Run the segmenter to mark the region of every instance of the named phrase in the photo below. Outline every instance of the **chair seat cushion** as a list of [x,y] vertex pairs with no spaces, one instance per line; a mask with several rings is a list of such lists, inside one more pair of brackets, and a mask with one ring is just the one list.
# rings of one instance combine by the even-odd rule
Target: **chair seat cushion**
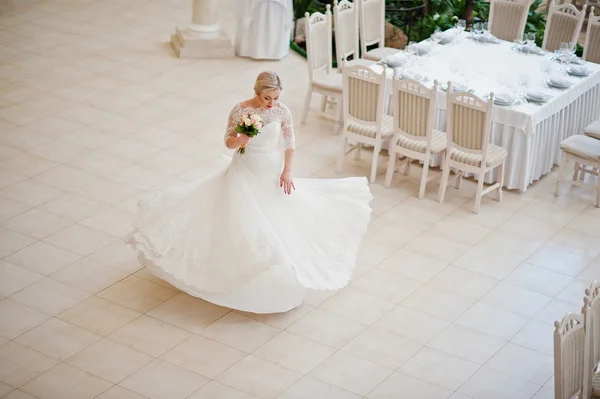
[[[377,127],[373,125],[367,125],[353,121],[348,122],[347,130],[353,133],[361,135],[366,137],[375,138],[377,133]],[[393,118],[390,116],[384,116],[382,123],[382,137],[387,137],[393,134]]]
[[596,372],[593,376],[592,381],[592,388],[594,393],[596,393],[600,392],[600,373]]
[[[399,135],[398,140],[396,145],[411,151],[422,153],[425,153],[427,148],[427,140],[416,140],[409,137],[403,135]],[[435,130],[432,132],[431,149],[431,153],[437,153],[446,149],[447,145],[447,137],[445,132]]]
[[[469,153],[456,149],[454,149],[450,155],[450,159],[460,163],[466,164],[471,166],[480,167],[482,162],[482,154],[475,154]],[[508,155],[506,150],[502,147],[494,145],[489,145],[488,150],[486,161],[486,166],[490,166],[500,164]]]
[[560,145],[561,150],[569,154],[593,161],[598,162],[600,161],[600,140],[595,139],[584,135],[575,135],[563,140]]
[[346,67],[350,67],[358,65],[368,67],[374,64],[376,62],[373,60],[361,58],[357,58],[359,59],[353,59],[345,62],[344,66]]
[[587,126],[584,130],[584,132],[587,136],[600,140],[600,120],[598,120]]
[[316,72],[313,77],[313,85],[326,89],[334,91],[342,92],[343,82],[342,73],[336,73]]
[[383,47],[381,48],[376,48],[366,52],[367,53],[363,54],[363,58],[369,60],[378,61],[388,56],[396,54],[402,50],[400,50],[395,48]]

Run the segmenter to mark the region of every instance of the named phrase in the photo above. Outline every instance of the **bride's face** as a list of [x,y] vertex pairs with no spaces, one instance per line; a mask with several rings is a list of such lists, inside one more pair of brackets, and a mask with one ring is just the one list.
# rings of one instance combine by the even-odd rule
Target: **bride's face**
[[262,92],[257,95],[258,100],[261,107],[272,108],[278,101],[281,91],[280,89],[275,89],[271,90],[266,90]]

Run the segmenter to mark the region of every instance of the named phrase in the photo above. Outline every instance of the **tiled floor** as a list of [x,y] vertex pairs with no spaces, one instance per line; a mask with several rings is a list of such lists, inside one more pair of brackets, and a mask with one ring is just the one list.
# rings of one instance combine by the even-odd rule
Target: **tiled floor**
[[[9,399],[135,399],[267,399],[435,398],[472,399],[552,398],[552,321],[580,307],[585,286],[600,275],[600,212],[591,206],[592,192],[568,189],[558,200],[549,191],[552,175],[534,184],[526,194],[507,192],[502,203],[486,199],[479,217],[469,213],[475,185],[468,181],[460,192],[451,189],[444,205],[435,202],[436,183],[432,183],[425,200],[417,200],[415,179],[396,180],[390,190],[374,184],[374,218],[361,251],[356,277],[350,286],[338,293],[312,293],[301,308],[284,315],[258,316],[229,311],[184,295],[140,268],[132,252],[121,240],[132,220],[137,198],[150,190],[211,173],[221,150],[225,119],[234,103],[250,96],[255,75],[262,69],[278,70],[286,87],[282,98],[298,119],[307,82],[306,62],[294,54],[280,62],[179,60],[166,42],[175,25],[187,23],[192,2],[185,0],[7,0],[0,4],[0,395]],[[307,126],[298,126],[297,176],[337,177],[333,169],[338,141],[331,121],[316,114],[317,98]],[[221,19],[225,27],[234,27],[234,2],[221,0]],[[345,175],[366,175],[369,164],[368,158],[359,162],[349,160]]]

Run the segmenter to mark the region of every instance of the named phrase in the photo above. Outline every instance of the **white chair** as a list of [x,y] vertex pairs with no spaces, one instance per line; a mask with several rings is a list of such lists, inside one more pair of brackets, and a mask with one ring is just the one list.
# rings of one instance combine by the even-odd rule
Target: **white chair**
[[591,6],[588,21],[588,23],[584,45],[583,59],[587,61],[595,63],[600,64],[600,16],[594,16],[594,7]]
[[363,59],[359,58],[359,14],[356,5],[347,0],[335,0],[333,10],[334,19],[336,48],[336,58],[338,61],[338,71],[341,72],[344,66],[361,65],[368,66],[374,63],[374,60]]
[[586,343],[586,319],[584,314],[579,314],[569,313],[563,318],[561,322],[557,321],[554,323],[555,327],[554,338],[554,369],[555,399],[571,399],[575,397],[579,399],[585,399],[584,390],[585,351]]
[[[588,185],[594,185],[591,183],[587,183],[579,180],[578,176],[580,171],[593,175],[598,176],[600,168],[600,140],[595,139],[584,135],[575,135],[569,137],[561,142],[560,146],[561,152],[561,162],[559,172],[555,186],[555,195],[559,196],[560,185],[565,176],[566,166],[569,161],[575,162],[575,172],[572,180],[569,184],[577,186]],[[596,197],[595,206],[600,208],[600,177],[596,185]],[[585,167],[593,168],[591,170]]]
[[311,15],[307,12],[305,15],[306,26],[305,30],[307,51],[307,58],[309,69],[309,77],[310,81],[301,119],[301,123],[305,125],[307,118],[313,92],[321,94],[323,98],[321,109],[324,110],[328,97],[336,98],[338,106],[337,115],[338,124],[341,121],[342,109],[340,105],[342,97],[342,74],[332,71],[332,19],[330,5],[327,5],[325,14],[316,12]]
[[584,20],[586,13],[586,5],[583,6],[582,11],[578,11],[574,5],[565,3],[556,6],[553,1],[550,6],[542,47],[546,51],[552,52],[560,48],[560,44],[564,42],[573,44],[577,42]]
[[[400,49],[385,47],[385,0],[358,0],[360,16],[359,22],[360,30],[361,54],[362,58],[371,60],[378,61],[390,55],[398,53]],[[377,45],[379,46],[371,50],[367,51],[367,47]]]
[[584,132],[584,134],[590,137],[600,140],[600,120],[598,120],[585,127]]
[[[446,95],[446,101],[447,139],[448,143],[446,156],[443,167],[442,179],[439,192],[439,203],[443,202],[449,178],[450,168],[457,168],[456,189],[460,188],[463,172],[474,174],[478,176],[478,187],[473,212],[478,214],[482,196],[497,189],[497,200],[501,202],[504,177],[504,163],[508,153],[504,148],[489,143],[491,131],[493,102],[494,95],[492,92],[488,102],[470,93],[453,93],[451,82],[448,82],[448,89]],[[486,173],[498,167],[499,181],[484,189],[484,177]]]
[[592,396],[600,396],[600,374],[598,374],[598,367],[600,363],[600,282],[594,281],[586,291],[584,311],[586,328],[586,346],[583,391],[586,399]]
[[512,42],[523,37],[524,32],[531,0],[491,0],[490,4],[489,19],[489,31],[496,37],[502,40]]
[[434,82],[433,88],[429,89],[420,83],[412,80],[402,80],[395,76],[393,83],[393,97],[394,135],[391,141],[389,149],[390,155],[385,182],[386,188],[391,185],[393,174],[396,169],[396,163],[398,156],[403,156],[406,163],[404,175],[409,174],[411,160],[418,160],[424,163],[421,176],[419,196],[421,200],[424,196],[427,183],[432,179],[427,176],[431,160],[433,156],[444,153],[447,145],[445,133],[434,129],[438,81]]
[[[371,184],[375,182],[379,157],[383,144],[390,139],[393,133],[393,118],[385,114],[384,105],[384,99],[386,91],[387,69],[384,65],[382,74],[377,73],[371,69],[360,65],[344,68],[343,75],[344,86],[343,95],[343,107],[344,111],[342,141],[337,168],[340,173],[343,169],[345,156],[353,150],[357,151],[356,156],[359,157],[361,145],[366,144],[374,147],[373,158],[370,179]],[[348,141],[355,143],[348,149]]]

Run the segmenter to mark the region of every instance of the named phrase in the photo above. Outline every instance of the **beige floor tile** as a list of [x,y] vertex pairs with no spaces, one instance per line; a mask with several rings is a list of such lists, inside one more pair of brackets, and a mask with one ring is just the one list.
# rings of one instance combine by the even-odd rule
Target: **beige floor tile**
[[73,191],[86,184],[98,178],[90,173],[64,165],[61,165],[39,174],[35,176],[35,180],[39,181],[50,186],[56,187],[68,192]]
[[15,339],[15,342],[61,361],[66,359],[74,355],[100,339],[100,336],[55,318],[53,318],[27,332]]
[[230,312],[230,309],[220,307],[204,301],[200,299],[192,297],[185,293],[180,293],[148,312],[149,315],[153,317],[195,333],[200,333],[203,329]]
[[391,272],[423,283],[428,281],[448,266],[447,262],[439,261],[431,257],[402,249],[397,252],[379,264],[377,268]]
[[513,271],[505,280],[508,283],[545,295],[554,297],[559,293],[572,281],[572,277],[540,267],[534,265],[529,263],[524,263]]
[[11,386],[7,384],[0,382],[0,397],[6,397],[10,392],[14,391],[14,388]]
[[461,315],[467,310],[476,302],[475,298],[459,294],[440,287],[436,283],[431,282],[424,285],[419,289],[403,301],[401,303],[402,306],[448,321],[453,321]]
[[130,198],[139,192],[139,190],[134,188],[129,185],[112,181],[108,179],[102,179],[98,180],[95,180],[83,186],[76,191],[75,192],[76,194],[86,198],[92,200],[108,205],[114,205],[126,199]]
[[90,294],[80,290],[73,288],[54,280],[48,278],[44,278],[11,296],[11,299],[38,310],[51,315],[56,315],[77,304],[87,298]]
[[250,355],[215,379],[219,382],[261,399],[273,399],[283,392],[295,383],[301,378],[301,374]]
[[554,369],[553,357],[512,343],[509,343],[497,353],[487,362],[486,367],[533,383],[539,385],[543,385],[552,376]]
[[499,309],[489,305],[478,302],[471,308],[456,320],[457,324],[498,338],[507,340],[511,338],[528,323],[528,318],[514,313]]
[[338,349],[342,348],[367,328],[367,326],[357,322],[317,309],[316,309],[286,329],[290,332],[315,341],[330,347]]
[[96,398],[99,399],[146,399],[146,397],[124,388],[117,385],[115,385]]
[[426,347],[405,363],[399,370],[400,372],[433,384],[451,391],[455,391],[478,370],[480,366],[476,364],[442,352]]
[[26,392],[42,399],[90,399],[95,398],[102,393],[110,388],[112,384],[106,381],[85,372],[64,364],[61,364],[38,377],[21,388]]
[[454,323],[450,325],[429,343],[428,347],[447,353],[480,365],[485,363],[506,344],[505,340],[470,329]]
[[124,237],[133,230],[132,223],[134,220],[135,215],[129,213],[124,211],[113,208],[109,208],[81,221],[81,224],[120,238]]
[[178,294],[178,291],[173,288],[168,288],[162,285],[156,284],[136,276],[129,276],[101,292],[97,294],[99,296],[140,312],[146,312],[158,306]]
[[0,335],[9,339],[13,339],[46,321],[51,317],[45,314],[7,298],[0,300]]
[[345,389],[359,395],[365,395],[367,394],[392,374],[393,370],[375,364],[370,362],[342,352],[339,352],[332,356],[310,373],[312,377],[340,388]]
[[154,360],[153,357],[126,346],[120,344],[108,339],[102,339],[68,359],[66,363],[77,368],[88,372],[94,375],[116,384]]
[[14,253],[34,243],[35,239],[24,235],[12,230],[4,228],[0,226],[0,257],[5,257]]
[[571,249],[567,249],[548,243],[543,246],[528,259],[528,263],[553,271],[574,277],[587,267],[593,261],[596,256],[594,252],[590,253],[585,251],[574,251]]
[[459,258],[453,262],[453,265],[463,269],[499,280],[506,278],[512,272],[526,259],[526,256],[496,248],[492,250],[479,246],[475,246],[468,251]]
[[226,370],[245,357],[246,353],[211,340],[197,336],[192,336],[163,355],[161,359],[211,379],[215,378]]
[[45,239],[45,241],[51,244],[83,256],[89,255],[116,240],[116,238],[107,234],[80,224],[75,224]]
[[481,298],[494,287],[498,284],[498,280],[484,275],[460,268],[452,266],[449,266],[434,277],[430,282],[439,287],[456,293],[465,296],[476,298]]
[[394,308],[395,304],[391,302],[372,296],[350,288],[346,288],[341,291],[323,303],[320,308],[326,311],[366,325],[370,325],[375,322],[387,313]]
[[123,242],[118,240],[106,246],[91,254],[90,258],[114,267],[121,269],[130,273],[134,273],[142,268],[137,259],[135,253],[129,245]]
[[92,296],[87,299],[58,315],[57,317],[74,325],[78,326],[96,334],[105,336],[122,327],[140,316],[140,313],[99,297]]
[[39,241],[11,255],[6,259],[10,262],[23,267],[40,274],[45,275],[49,275],[79,260],[81,256],[66,250],[47,243],[42,241]]
[[57,188],[46,185],[30,179],[15,184],[2,190],[2,195],[8,198],[25,204],[31,206],[37,206],[54,199],[64,194],[65,192]]
[[151,399],[182,399],[186,398],[210,381],[206,378],[174,365],[157,359],[148,365],[121,382],[121,386],[145,396]]
[[107,288],[128,276],[128,273],[122,270],[108,266],[100,262],[95,261],[87,257],[68,266],[52,274],[51,278],[64,283],[72,287],[94,294],[99,292]]
[[316,398],[343,399],[357,399],[362,397],[346,390],[341,389],[334,386],[315,379],[311,377],[304,377],[277,398],[280,399],[293,399]]
[[248,353],[253,351],[277,335],[280,331],[279,329],[235,313],[229,313],[224,316],[201,331],[200,334],[203,336]]
[[554,327],[549,325],[538,322],[534,320],[526,324],[511,340],[511,342],[530,349],[552,356],[553,354],[553,333]]
[[189,399],[257,399],[252,396],[240,391],[230,387],[224,385],[214,381],[211,381],[189,397]]
[[410,340],[424,344],[430,341],[448,326],[449,322],[402,306],[398,306],[379,320],[372,326],[398,335]]
[[530,318],[534,317],[538,313],[552,300],[552,297],[544,295],[504,282],[501,282],[490,291],[481,299],[481,303],[490,305],[494,307]]
[[427,255],[443,262],[453,262],[470,249],[472,245],[463,244],[429,232],[425,232],[409,243],[403,248],[407,250]]
[[363,359],[367,360],[375,364],[392,369],[396,369],[413,356],[422,348],[422,344],[385,331],[374,328],[369,328],[341,349],[342,351]]
[[[0,198],[0,222],[10,219],[23,213],[29,210],[31,208],[27,205],[7,198]],[[1,183],[0,188],[1,190]]]
[[162,355],[190,337],[190,333],[186,331],[148,316],[143,315],[111,334],[108,338],[115,341],[151,355],[157,357]]
[[287,328],[302,318],[313,310],[314,308],[307,304],[302,304],[300,306],[285,313],[271,314],[259,314],[236,311],[238,313],[244,316],[269,325],[281,329]]
[[24,392],[20,390],[16,390],[2,398],[5,399],[36,399],[35,397]]
[[567,313],[572,312],[581,312],[580,306],[574,304],[570,302],[565,301],[558,299],[553,299],[546,307],[535,316],[534,320],[548,325],[553,326],[555,321],[560,321]]
[[7,171],[17,173],[24,176],[31,177],[57,166],[57,164],[55,163],[40,157],[26,153],[22,153],[6,158],[0,161],[0,168]]
[[43,278],[43,276],[29,270],[13,264],[0,260],[0,296],[9,296]]
[[540,386],[525,381],[490,369],[484,366],[461,387],[458,392],[474,399],[520,399],[531,398],[540,388]]
[[0,347],[0,358],[2,361],[2,367],[0,367],[0,381],[15,387],[20,387],[53,367],[59,362],[49,357],[13,342],[8,342]]
[[37,209],[32,209],[4,222],[3,226],[36,239],[43,239],[51,235],[60,231],[73,224],[73,222]]
[[427,382],[409,376],[400,372],[397,372],[393,374],[366,396],[369,399],[381,399],[394,398],[401,392],[403,396],[409,397],[435,399],[447,399],[452,393],[452,392]]
[[397,304],[409,296],[420,287],[422,283],[393,273],[375,269],[372,269],[360,277],[350,285],[350,289]]
[[252,355],[287,368],[304,374],[308,373],[336,352],[336,350],[308,339],[284,331],[275,337],[255,351]]

